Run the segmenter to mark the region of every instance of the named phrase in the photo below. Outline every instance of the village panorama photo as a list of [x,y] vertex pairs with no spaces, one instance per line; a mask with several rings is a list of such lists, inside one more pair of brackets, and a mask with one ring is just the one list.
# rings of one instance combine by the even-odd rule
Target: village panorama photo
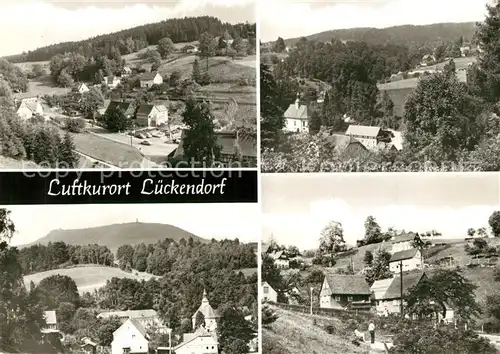
[[[181,1],[105,2],[34,0],[21,1],[7,0],[0,3],[0,27],[4,33],[15,33],[16,37],[2,36],[0,52],[0,169],[75,168],[130,168],[257,167],[256,52],[256,3],[252,0],[218,1]],[[23,24],[17,20],[23,15]]]
[[268,0],[259,15],[260,36],[261,158],[261,172],[399,172],[500,171],[499,151],[500,147],[500,5],[497,0],[365,0],[314,1]]
[[262,354],[340,353],[381,354],[491,354],[500,352],[500,180],[497,173],[452,174],[448,173],[390,174],[266,174],[262,174],[262,281],[261,285],[262,315]]
[[[53,353],[92,354],[245,354],[258,352],[258,301],[257,252],[260,210],[258,204],[182,204],[124,205],[0,206],[0,353],[48,354]],[[228,220],[220,222],[221,214]]]

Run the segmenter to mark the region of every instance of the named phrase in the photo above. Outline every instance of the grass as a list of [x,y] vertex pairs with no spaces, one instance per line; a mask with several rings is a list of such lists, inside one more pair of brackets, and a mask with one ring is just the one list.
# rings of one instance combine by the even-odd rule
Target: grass
[[257,268],[241,268],[243,269],[238,269],[237,272],[241,272],[243,273],[245,277],[249,277],[253,275],[253,274],[257,274],[258,270]]
[[[352,338],[350,334],[345,333],[341,321],[337,319],[305,314],[289,311],[273,307],[279,317],[276,321],[269,326],[262,329],[263,346],[263,353],[270,354],[298,354],[307,353],[311,354],[330,353],[368,353],[369,349],[367,345],[356,346],[351,343]],[[328,334],[324,328],[328,325],[332,326],[335,330],[335,334]]]
[[0,169],[11,169],[15,170],[30,169],[35,169],[42,168],[33,162],[28,160],[18,160],[11,158],[3,156],[0,156]]
[[80,133],[78,134],[72,134],[77,151],[94,158],[98,160],[104,161],[110,164],[118,167],[125,168],[136,166],[140,166],[140,164],[144,158],[140,152],[134,147],[91,134],[85,133]]
[[140,280],[147,280],[155,276],[145,273],[141,273],[134,271],[131,273],[126,272],[118,268],[94,265],[88,265],[90,266],[73,267],[75,268],[58,269],[41,272],[25,276],[24,281],[26,286],[28,286],[32,280],[36,285],[43,279],[56,274],[71,277],[75,282],[80,293],[88,292],[92,292],[97,289],[105,286],[107,280],[109,280],[114,277],[121,278],[126,278]]

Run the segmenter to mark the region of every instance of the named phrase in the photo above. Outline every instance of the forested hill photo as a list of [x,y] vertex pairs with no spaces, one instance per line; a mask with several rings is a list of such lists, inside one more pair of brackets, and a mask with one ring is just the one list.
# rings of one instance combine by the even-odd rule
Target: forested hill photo
[[[384,28],[358,28],[331,30],[305,36],[308,40],[313,40],[323,42],[328,42],[334,39],[346,41],[362,41],[374,45],[381,45],[389,43],[398,45],[417,46],[421,46],[432,42],[451,41],[463,36],[465,40],[472,40],[475,29],[475,22],[465,22],[463,23],[440,23],[428,25],[409,25],[395,26]],[[290,38],[285,40],[286,46],[294,46],[301,38]]]
[[209,242],[209,240],[199,237],[187,231],[175,226],[167,224],[151,223],[133,222],[88,228],[65,230],[63,229],[53,230],[43,237],[28,245],[39,244],[45,245],[51,242],[57,242],[62,241],[69,245],[80,245],[97,244],[108,247],[114,252],[121,246],[127,244],[135,245],[143,242],[147,244],[156,242],[168,238],[178,243],[182,239],[187,241],[191,238],[195,241],[203,242]]
[[169,38],[175,43],[197,41],[202,33],[206,32],[214,36],[222,36],[226,31],[234,38],[238,37],[246,39],[255,35],[256,24],[242,23],[236,24],[224,23],[215,17],[207,16],[187,17],[180,19],[169,19],[161,22],[144,25],[108,34],[98,36],[80,41],[60,43],[32,50],[25,53],[10,56],[5,58],[11,62],[47,61],[57,54],[63,54],[74,51],[87,57],[95,56],[103,51],[110,52],[118,50],[122,55],[136,52],[149,46],[158,44],[159,40],[165,37]]

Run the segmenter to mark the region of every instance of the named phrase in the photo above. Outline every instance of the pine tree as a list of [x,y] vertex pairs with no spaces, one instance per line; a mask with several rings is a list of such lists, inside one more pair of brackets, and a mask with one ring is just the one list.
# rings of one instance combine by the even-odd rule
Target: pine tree
[[71,135],[67,132],[64,137],[59,147],[58,162],[59,168],[76,168],[78,161],[78,157],[75,151],[75,146]]
[[321,118],[317,111],[315,110],[313,110],[309,119],[308,126],[309,124],[309,133],[313,135],[318,133],[321,127]]
[[200,70],[198,59],[195,59],[193,62],[192,75],[192,80],[198,83],[200,83],[201,79],[201,75]]

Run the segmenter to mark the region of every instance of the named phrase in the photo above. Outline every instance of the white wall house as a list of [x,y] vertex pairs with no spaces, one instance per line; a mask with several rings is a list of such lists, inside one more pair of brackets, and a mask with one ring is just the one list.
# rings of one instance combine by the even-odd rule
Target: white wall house
[[43,115],[44,111],[43,112],[43,107],[39,101],[27,101],[23,100],[19,106],[17,110],[17,114],[23,119],[29,119],[36,115]]
[[400,263],[402,263],[402,272],[410,271],[416,269],[423,269],[423,258],[421,252],[417,249],[408,249],[410,250],[401,251],[394,253],[391,258],[389,264],[389,268],[391,272],[399,274],[400,270]]
[[290,105],[284,114],[285,121],[286,123],[284,129],[288,131],[293,132],[307,133],[309,130],[308,122],[309,118],[307,106],[305,105],[301,105],[299,96],[297,96],[295,103]]
[[261,286],[262,292],[262,299],[268,301],[272,302],[277,303],[277,293],[267,282],[263,282]]
[[354,275],[347,275],[330,274],[326,275],[320,291],[320,308],[332,308],[343,309],[355,303],[364,303],[369,304],[371,293],[370,288],[367,283],[364,276]]
[[393,239],[392,244],[391,253],[394,253],[402,251],[409,250],[413,248],[413,241],[415,240],[416,234],[412,232],[408,232],[410,233],[405,233],[396,237]]
[[288,269],[290,265],[290,261],[288,255],[283,251],[276,251],[278,252],[271,253],[270,256],[274,261],[275,266],[280,269]]
[[215,336],[209,333],[200,327],[196,332],[191,334],[189,333],[184,334],[183,342],[174,348],[175,354],[218,354],[218,342]]
[[81,94],[82,94],[90,91],[89,87],[84,83],[81,83],[77,85],[75,91]]
[[362,143],[367,149],[372,149],[372,150],[376,149],[377,145],[380,140],[381,134],[381,127],[372,126],[354,125],[349,125],[349,126],[345,134],[348,136],[351,136]]
[[129,317],[113,334],[113,340],[111,344],[111,353],[114,354],[143,353],[148,353],[149,349],[149,337],[143,325],[136,320]]
[[103,312],[98,314],[96,318],[105,319],[117,317],[124,322],[128,319],[131,318],[135,320],[145,327],[152,326],[159,327],[163,327],[163,324],[159,318],[156,311],[152,309],[146,309],[142,310],[137,310],[115,311]]
[[153,86],[154,85],[159,85],[163,83],[163,79],[161,75],[159,73],[155,72],[152,72],[148,73],[144,73],[140,78],[140,84],[141,88],[148,88]]
[[159,126],[168,122],[168,109],[163,105],[152,105],[144,104],[140,105],[136,114],[136,122],[138,126],[147,127],[154,127]]

